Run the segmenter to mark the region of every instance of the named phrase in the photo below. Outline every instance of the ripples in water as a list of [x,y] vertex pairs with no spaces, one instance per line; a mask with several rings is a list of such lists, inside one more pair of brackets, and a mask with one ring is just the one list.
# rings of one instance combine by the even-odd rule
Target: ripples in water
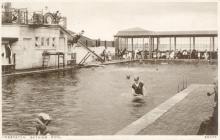
[[[213,78],[217,75],[217,67],[208,65],[160,65],[143,64],[141,65],[114,65],[102,67],[84,69],[80,69],[73,71],[68,71],[65,73],[54,73],[21,77],[15,78],[3,78],[2,110],[3,114],[2,119],[2,130],[3,134],[12,135],[31,135],[35,134],[34,119],[38,113],[43,112],[50,114],[53,120],[48,128],[52,134],[57,135],[110,135],[115,133],[133,121],[137,119],[170,97],[176,94],[178,85],[184,75],[188,80],[188,84],[193,83],[212,83]],[[132,85],[134,75],[139,75],[145,86],[148,91],[148,95],[145,99],[145,103],[133,103],[131,93],[131,83]],[[127,74],[131,75],[130,79],[125,78]],[[159,70],[156,71],[157,66]]]

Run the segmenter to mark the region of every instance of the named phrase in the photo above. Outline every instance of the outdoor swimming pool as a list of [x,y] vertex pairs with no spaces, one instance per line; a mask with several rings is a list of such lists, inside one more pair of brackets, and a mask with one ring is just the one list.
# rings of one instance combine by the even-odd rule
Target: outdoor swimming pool
[[[212,83],[215,76],[217,76],[217,66],[213,65],[197,64],[198,65],[186,64],[163,64],[159,65],[153,64],[145,64],[134,63],[130,64],[112,65],[102,67],[90,68],[86,68],[69,71],[62,73],[39,74],[30,76],[11,78],[7,77],[3,78],[3,90],[2,101],[3,106],[2,110],[3,114],[2,121],[2,131],[3,135],[31,135],[35,134],[35,128],[33,125],[33,121],[37,113],[44,112],[50,114],[53,119],[52,123],[48,127],[51,133],[55,135],[109,135],[114,134],[149,111],[177,93],[178,87],[181,88],[183,77],[187,80],[187,84],[195,83],[208,84]],[[141,80],[144,81],[149,96],[145,97],[146,102],[137,106],[137,105],[131,102],[131,83],[132,85],[134,75],[139,75]],[[127,74],[131,75],[131,80],[126,78]]]

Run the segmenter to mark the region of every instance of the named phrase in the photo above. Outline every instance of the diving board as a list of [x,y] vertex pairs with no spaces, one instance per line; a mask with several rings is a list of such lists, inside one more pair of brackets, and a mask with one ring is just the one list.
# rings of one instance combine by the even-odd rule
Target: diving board
[[[98,58],[98,60],[102,63],[106,61],[100,56],[93,51],[83,43],[80,41],[79,42],[79,37],[76,42],[78,43],[76,44],[78,44],[84,48],[89,52]],[[71,34],[71,33],[61,26],[59,25],[60,28],[65,32],[70,35],[73,39],[77,37]],[[83,61],[85,60],[80,60]]]

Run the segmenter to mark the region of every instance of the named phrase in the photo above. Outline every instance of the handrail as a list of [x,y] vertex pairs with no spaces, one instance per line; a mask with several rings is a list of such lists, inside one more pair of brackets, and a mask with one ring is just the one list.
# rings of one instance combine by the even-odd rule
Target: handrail
[[102,62],[103,64],[104,61],[105,60],[90,49],[90,48],[85,45],[80,41],[76,42],[78,43],[85,48],[99,59],[101,63]]

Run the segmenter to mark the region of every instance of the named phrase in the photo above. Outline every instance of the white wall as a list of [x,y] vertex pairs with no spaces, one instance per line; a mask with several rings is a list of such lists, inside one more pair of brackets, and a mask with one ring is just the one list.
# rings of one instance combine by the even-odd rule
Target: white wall
[[15,25],[2,25],[1,28],[1,37],[8,37],[19,38],[20,33],[20,29],[19,26]]
[[[48,51],[57,51],[59,46],[62,47],[67,47],[67,39],[65,39],[65,42],[61,43],[60,38],[60,29],[56,27],[37,27],[33,28],[26,25],[17,25],[16,30],[16,35],[17,33],[17,29],[19,32],[18,39],[19,40],[11,45],[12,53],[16,53],[16,69],[26,69],[31,68],[42,67],[43,58],[42,55],[43,51],[47,50]],[[50,56],[49,65],[50,66],[57,66],[57,56],[52,55],[54,56]],[[42,47],[41,44],[41,39],[39,43],[41,45],[37,47],[35,46],[36,40],[35,42],[35,37],[44,38],[44,43]],[[55,37],[55,47],[52,47],[52,38]],[[49,43],[51,44],[47,45],[46,41],[46,37],[50,39]],[[11,34],[7,34],[7,32],[5,32],[5,36],[11,36]],[[7,26],[7,28],[3,27],[5,31],[8,27],[9,29],[10,30],[12,29]],[[15,29],[14,24],[12,28],[13,29]],[[63,37],[66,38],[65,34]],[[67,48],[63,49],[65,51],[66,49]],[[12,32],[14,32],[13,31],[9,31]]]

